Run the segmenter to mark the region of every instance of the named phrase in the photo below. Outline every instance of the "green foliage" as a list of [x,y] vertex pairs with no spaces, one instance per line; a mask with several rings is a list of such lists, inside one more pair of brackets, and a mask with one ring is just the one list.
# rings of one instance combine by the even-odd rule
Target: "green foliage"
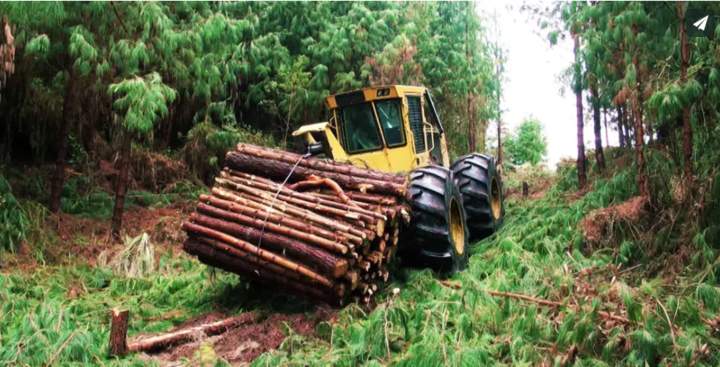
[[108,91],[118,98],[113,103],[113,107],[119,112],[123,114],[123,125],[126,130],[130,132],[140,134],[145,134],[152,130],[153,125],[158,119],[167,115],[168,111],[168,105],[176,98],[176,92],[171,88],[162,83],[159,73],[150,73],[143,78],[137,77],[124,80],[122,82],[110,85]]
[[[581,251],[582,237],[578,231],[578,223],[589,211],[624,201],[634,195],[633,174],[622,170],[617,176],[596,180],[591,191],[576,200],[570,201],[564,198],[574,187],[565,191],[556,186],[542,199],[532,202],[508,202],[506,221],[500,233],[475,245],[468,270],[453,277],[452,281],[460,284],[459,289],[443,287],[429,271],[400,273],[390,288],[399,287],[402,291],[396,296],[387,291],[376,309],[367,314],[352,305],[341,311],[329,340],[306,339],[292,352],[281,350],[262,356],[252,365],[407,365],[535,365],[554,357],[546,349],[549,344],[560,353],[575,353],[575,365],[651,365],[659,362],[681,364],[685,355],[693,355],[698,347],[698,340],[707,340],[707,331],[698,326],[698,308],[688,308],[702,298],[711,308],[717,303],[712,298],[717,291],[706,286],[698,289],[698,295],[674,296],[661,277],[636,286],[630,286],[631,277],[594,275],[591,282],[600,295],[614,294],[615,302],[604,303],[598,298],[588,302],[586,309],[560,308],[563,318],[555,318],[556,311],[527,302],[491,297],[485,289],[520,293],[561,302],[572,302],[577,295],[572,291],[581,277],[577,273],[583,269],[600,269],[614,261],[603,253],[585,254]],[[604,322],[596,313],[608,307],[622,307],[632,322],[626,326],[599,332]],[[665,315],[654,299],[660,299],[673,321],[677,353],[673,353],[673,345]],[[709,365],[718,362],[716,356],[706,356],[702,363]],[[624,350],[627,339],[633,343],[632,352]]]
[[505,140],[505,147],[508,157],[513,164],[520,165],[528,163],[534,166],[542,161],[547,152],[547,143],[543,131],[541,123],[535,118],[530,117],[525,119],[518,127],[516,132]]
[[[58,139],[46,127],[60,122],[65,98],[72,106],[87,103],[91,106],[69,113],[71,121],[91,121],[98,137],[117,136],[115,113],[121,115],[124,128],[145,137],[163,137],[162,145],[182,146],[195,125],[209,121],[222,131],[227,124],[273,136],[275,142],[287,146],[288,132],[305,123],[322,120],[324,99],[328,94],[342,92],[373,83],[378,70],[395,70],[397,62],[404,65],[402,75],[387,82],[411,82],[432,88],[456,155],[465,151],[468,125],[467,104],[473,106],[472,117],[478,122],[478,141],[484,141],[485,121],[496,117],[500,82],[492,47],[485,34],[484,23],[470,3],[276,3],[195,3],[187,4],[141,3],[86,3],[0,4],[0,13],[7,14],[18,30],[17,42],[26,48],[18,57],[19,80],[36,93],[25,94],[15,105],[2,105],[2,114],[23,111],[23,121],[37,134],[35,146],[42,148]],[[12,122],[11,136],[23,140],[25,126]],[[98,147],[93,139],[83,139],[84,150],[95,152]],[[206,117],[222,108],[222,120]],[[87,132],[86,124],[73,123],[73,130],[82,124],[83,134]],[[165,117],[173,122],[167,125],[156,123]],[[46,157],[39,150],[35,157]],[[80,130],[70,132],[80,137]]]
[[[335,365],[339,366],[372,365],[434,366],[439,365],[534,365],[557,357],[547,350],[551,344],[559,353],[574,353],[576,365],[623,365],[682,364],[693,359],[707,366],[720,362],[715,354],[700,354],[704,344],[717,345],[703,321],[718,317],[717,256],[700,235],[695,241],[693,252],[704,253],[710,261],[697,262],[700,272],[691,267],[681,279],[690,279],[689,285],[667,286],[665,277],[649,278],[637,285],[632,272],[602,271],[618,260],[601,250],[593,254],[584,253],[578,223],[592,210],[622,202],[635,195],[631,167],[612,176],[595,180],[590,192],[572,201],[565,198],[574,188],[553,187],[544,198],[533,201],[508,201],[506,223],[496,235],[473,246],[468,269],[449,280],[460,287],[444,287],[429,270],[398,269],[390,286],[379,295],[377,307],[370,311],[352,304],[337,312],[337,322],[318,324],[317,336],[303,337],[288,330],[288,337],[278,350],[259,357],[252,365]],[[238,286],[236,277],[220,271],[218,280],[210,281],[204,266],[187,258],[161,257],[155,271],[129,277],[102,267],[72,266],[41,268],[31,274],[0,274],[0,364],[15,364],[20,360],[31,365],[52,362],[57,364],[94,363],[129,365],[145,363],[133,355],[121,361],[106,358],[108,326],[105,310],[120,304],[131,311],[130,335],[165,330],[191,317],[222,307],[238,312],[250,308],[264,312],[299,312],[305,307],[288,301],[286,296],[254,286]],[[570,304],[578,300],[577,288],[584,280],[579,271],[593,268],[592,278],[587,279],[597,292],[579,308],[567,307],[550,308],[518,300],[494,297],[484,290],[513,292]],[[597,312],[619,308],[632,323],[607,329],[605,322]],[[138,238],[131,240],[134,256],[120,255],[125,264],[150,261]],[[193,360],[216,360],[217,354],[206,344]],[[638,247],[626,241],[621,252],[634,263]],[[673,322],[674,344],[665,312],[658,304],[662,304]],[[80,297],[71,297],[70,288],[81,289]],[[626,341],[632,342],[632,351],[626,352]],[[561,174],[575,176],[571,170]]]
[[26,239],[30,225],[29,220],[25,214],[22,207],[13,194],[10,185],[4,177],[0,174],[0,251],[13,251],[17,249],[22,241]]
[[47,267],[25,274],[0,274],[0,354],[0,365],[54,365],[91,364],[143,366],[148,362],[134,356],[122,359],[107,359],[107,338],[109,334],[107,310],[116,307],[128,308],[132,316],[129,327],[129,337],[141,333],[165,330],[195,315],[212,310],[218,300],[227,298],[229,294],[241,292],[234,276],[222,275],[216,283],[209,280],[206,268],[189,259],[177,259],[161,258],[159,273],[138,278],[127,278],[116,276],[106,268],[82,266],[72,267]]
[[235,147],[239,142],[254,144],[262,146],[273,146],[277,143],[271,137],[263,134],[250,128],[237,126],[233,119],[219,127],[210,121],[201,122],[195,125],[188,133],[187,142],[183,149],[183,153],[185,160],[193,171],[197,173],[200,178],[208,178],[218,172],[220,168],[226,152]]
[[45,58],[49,51],[50,45],[50,41],[49,37],[45,34],[41,34],[33,38],[28,42],[26,47],[26,51],[28,55],[40,58]]
[[[62,212],[88,218],[101,219],[111,219],[114,203],[114,198],[112,194],[97,187],[97,183],[85,176],[70,177],[64,185],[61,203]],[[162,192],[150,192],[142,190],[131,190],[127,193],[126,204],[129,207],[137,206],[142,207],[160,207],[187,200],[194,200],[207,189],[189,181],[179,181]]]

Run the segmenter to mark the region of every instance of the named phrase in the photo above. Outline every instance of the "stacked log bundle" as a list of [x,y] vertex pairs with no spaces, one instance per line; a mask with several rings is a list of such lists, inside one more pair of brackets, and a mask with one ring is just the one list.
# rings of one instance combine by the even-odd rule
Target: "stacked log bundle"
[[351,301],[368,303],[389,278],[388,265],[392,260],[398,245],[400,225],[409,220],[409,211],[403,200],[406,188],[406,177],[356,167],[348,164],[306,157],[283,151],[242,144],[226,155],[226,166],[216,178],[210,195],[201,195],[196,210],[182,226],[188,235],[183,249],[205,263],[272,286],[276,286],[297,294],[338,305]]

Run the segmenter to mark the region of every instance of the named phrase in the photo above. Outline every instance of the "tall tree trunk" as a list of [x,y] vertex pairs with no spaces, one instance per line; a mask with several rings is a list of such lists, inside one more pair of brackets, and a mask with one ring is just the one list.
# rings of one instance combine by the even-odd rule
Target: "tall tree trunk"
[[[582,96],[581,73],[580,67],[576,65],[574,88],[576,99],[577,132],[577,159],[576,163],[578,178],[579,190],[584,189],[587,183],[586,167],[585,162],[585,152],[583,128],[584,129]],[[574,50],[575,62],[579,63],[579,35],[573,35],[574,41]]]
[[[632,96],[633,114],[635,126],[634,128],[635,138],[635,150],[637,169],[637,179],[638,189],[641,196],[650,197],[644,153],[644,128],[642,114],[642,91],[639,71],[638,73],[636,85]],[[636,54],[633,58],[633,63],[636,69],[640,71],[638,57]]]
[[[472,110],[472,93],[468,88],[466,99],[466,109],[468,124],[468,148],[469,152],[473,152],[477,150],[476,124],[475,117]],[[471,59],[469,39],[469,23],[471,4],[473,3],[467,3],[466,6],[465,31],[465,36],[466,62],[468,66],[471,64]]]
[[502,165],[503,156],[502,153],[502,149],[501,128],[501,119],[498,115],[497,124],[497,163],[498,165]]
[[620,148],[625,148],[625,126],[624,128],[625,123],[623,114],[623,110],[622,106],[617,106],[617,115],[618,137],[618,141],[620,145]]
[[127,191],[129,176],[129,164],[131,148],[131,136],[129,132],[123,130],[122,144],[117,169],[118,173],[115,188],[115,200],[113,212],[111,233],[114,239],[119,239],[122,226],[125,198]]
[[[686,177],[691,177],[694,171],[692,157],[693,148],[692,135],[692,128],[690,116],[690,105],[687,104],[683,106],[682,116],[683,136],[683,147],[684,169],[684,173]],[[687,72],[689,61],[690,53],[685,26],[685,13],[687,4],[684,2],[677,2],[677,8],[679,28],[681,63],[680,67],[681,75],[681,82],[684,86],[687,82]]]
[[631,135],[632,125],[631,127],[631,122],[634,121],[632,116],[632,111],[628,111],[627,105],[625,103],[622,108],[624,113],[623,117],[624,121],[623,124],[625,128],[624,132],[625,146],[628,147],[632,147],[633,145]]
[[594,125],[595,153],[596,163],[600,171],[605,170],[605,161],[602,143],[601,118],[600,113],[600,103],[598,91],[597,86],[593,80],[590,89],[592,96],[593,119]]
[[69,142],[69,135],[71,124],[72,110],[75,104],[74,95],[75,97],[75,89],[76,82],[75,73],[71,71],[69,74],[68,82],[66,86],[63,104],[63,109],[60,129],[59,134],[59,143],[56,161],[55,174],[52,179],[49,206],[51,212],[56,213],[60,210],[61,202],[61,196],[65,179],[65,173],[66,159]]
[[604,130],[605,132],[605,146],[608,147],[610,146],[609,138],[608,121],[607,123],[608,118],[607,115],[608,115],[606,106],[605,108],[604,106],[603,111]]

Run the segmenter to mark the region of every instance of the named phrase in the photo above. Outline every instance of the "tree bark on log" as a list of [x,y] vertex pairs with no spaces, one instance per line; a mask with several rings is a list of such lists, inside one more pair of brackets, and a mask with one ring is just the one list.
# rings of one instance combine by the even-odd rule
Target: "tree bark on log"
[[[259,246],[266,245],[274,250],[288,255],[293,258],[306,262],[322,271],[331,273],[335,277],[341,276],[348,268],[347,261],[337,257],[328,252],[318,249],[299,241],[280,235],[269,232],[264,232],[260,229],[245,225],[246,226],[223,222],[223,228],[221,229],[227,233],[239,236],[246,240],[251,241]],[[238,214],[224,211],[201,203],[197,211],[213,216],[218,219],[228,219],[236,223]],[[208,217],[199,214],[191,216],[191,220],[199,224],[206,225],[217,222]]]
[[228,235],[215,229],[209,228],[188,222],[183,223],[183,229],[230,244],[239,249],[248,253],[253,254],[269,262],[271,262],[303,275],[323,285],[330,287],[333,285],[332,281],[326,277],[317,273],[305,266],[296,263],[269,251],[264,250],[249,243]]
[[326,217],[306,209],[297,207],[291,204],[279,201],[268,199],[237,191],[231,191],[235,187],[226,185],[221,188],[213,188],[213,194],[227,200],[242,200],[254,203],[253,205],[261,205],[260,209],[273,212],[274,211],[302,221],[308,221],[332,230],[338,231],[339,234],[351,236],[362,243],[367,237],[365,232],[346,222]]
[[[368,215],[352,210],[346,205],[338,203],[332,203],[328,205],[324,203],[320,199],[306,196],[296,195],[299,193],[287,193],[282,190],[276,191],[271,191],[271,189],[265,189],[253,187],[253,185],[247,182],[240,182],[231,178],[227,178],[226,181],[217,181],[222,179],[216,179],[216,183],[227,184],[230,180],[233,184],[234,188],[265,199],[276,200],[286,203],[290,203],[303,208],[343,218],[349,220],[368,220]],[[336,207],[340,204],[341,208]]]
[[356,176],[352,176],[346,173],[340,173],[323,171],[298,165],[293,171],[293,164],[277,160],[273,160],[265,158],[242,154],[238,152],[232,151],[226,155],[226,164],[231,168],[235,170],[260,174],[280,180],[284,180],[289,175],[291,180],[297,181],[306,179],[312,175],[321,175],[334,180],[344,187],[361,191],[403,196],[406,190],[405,185],[389,181],[384,181]]
[[236,248],[229,244],[213,239],[201,236],[197,236],[188,239],[184,245],[186,249],[190,248],[190,252],[197,255],[216,257],[220,255],[227,256],[230,264],[235,268],[247,272],[251,273],[255,276],[261,278],[267,276],[279,277],[286,281],[305,284],[309,286],[314,286],[320,289],[326,290],[331,288],[320,285],[298,273],[289,270],[274,263],[265,260],[255,255],[244,252]]
[[245,313],[238,316],[232,317],[206,324],[177,330],[172,332],[160,335],[147,337],[136,340],[128,345],[128,352],[154,352],[165,349],[171,346],[186,343],[195,340],[199,337],[207,337],[221,334],[229,330],[248,323],[254,322],[258,317],[253,313]]
[[348,242],[358,245],[362,245],[362,239],[358,237],[353,236],[348,233],[341,233],[324,229],[319,227],[308,221],[300,221],[287,216],[281,215],[276,211],[266,207],[256,208],[253,203],[240,197],[226,200],[215,196],[201,195],[200,202],[208,203],[214,207],[246,215],[255,218],[262,218],[271,222],[304,231],[309,234],[315,235],[332,241],[341,243]]
[[200,203],[197,210],[206,214],[214,216],[221,219],[228,219],[236,223],[242,224],[246,226],[252,226],[263,231],[270,233],[276,233],[283,236],[305,242],[325,249],[334,253],[345,254],[349,251],[349,247],[342,243],[330,241],[330,240],[288,227],[277,224],[258,218],[253,218],[237,213],[230,212]]
[[249,188],[238,185],[228,181],[219,181],[215,181],[225,188],[235,191],[230,194],[262,204],[271,209],[280,211],[296,217],[303,220],[309,220],[322,225],[360,237],[361,239],[365,239],[372,235],[373,231],[369,231],[345,221],[344,218],[331,218],[321,215],[309,209],[300,207],[295,205],[263,194],[253,190],[248,190]]
[[[211,195],[201,195],[197,208],[183,228],[189,234],[183,248],[204,263],[230,271],[249,279],[333,304],[342,304],[350,298],[368,303],[390,276],[386,266],[396,252],[401,222],[409,222],[409,210],[404,203],[405,183],[395,183],[384,174],[335,162],[331,163],[310,159],[297,160],[300,156],[268,149],[241,145],[242,150],[228,153],[225,168],[216,179]],[[345,173],[364,172],[350,177]],[[302,187],[311,189],[301,192],[296,190]],[[291,183],[310,179],[298,185]],[[385,178],[381,183],[373,178]]]
[[233,256],[222,250],[221,242],[204,239],[189,239],[183,244],[185,251],[198,257],[202,262],[265,284],[278,285],[300,296],[308,296],[319,299],[331,304],[341,303],[343,298],[329,288],[320,286],[315,283],[306,283],[304,279],[296,278],[285,273],[286,269],[271,264],[261,265],[247,261],[247,259]]
[[300,161],[299,166],[304,167],[323,172],[331,172],[337,174],[382,181],[386,181],[405,186],[406,180],[404,176],[359,168],[345,163],[328,160],[322,160],[315,158],[309,158],[301,159],[301,155],[289,152],[245,144],[239,144],[236,149],[237,152],[257,157],[270,159],[294,165],[296,162]]

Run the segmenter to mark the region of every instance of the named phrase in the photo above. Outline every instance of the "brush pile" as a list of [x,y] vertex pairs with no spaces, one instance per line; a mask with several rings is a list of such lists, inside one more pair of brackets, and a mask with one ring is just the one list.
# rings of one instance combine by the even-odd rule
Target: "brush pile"
[[356,167],[348,164],[305,157],[293,153],[250,145],[240,144],[226,155],[226,166],[216,179],[211,195],[202,195],[195,211],[182,226],[189,236],[184,245],[185,251],[196,256],[202,262],[293,293],[338,305],[351,301],[369,303],[376,292],[389,278],[388,266],[397,248],[401,223],[409,221],[409,209],[404,203],[406,177]]

